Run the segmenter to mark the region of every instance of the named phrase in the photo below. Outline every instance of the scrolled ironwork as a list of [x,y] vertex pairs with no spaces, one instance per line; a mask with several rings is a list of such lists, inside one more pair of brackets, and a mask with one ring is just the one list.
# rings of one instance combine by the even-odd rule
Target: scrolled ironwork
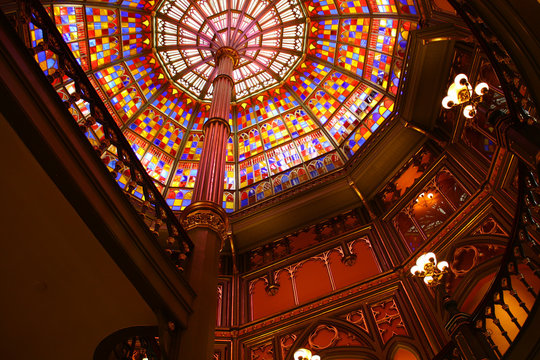
[[[539,303],[537,299],[540,290],[535,286],[540,278],[540,267],[538,263],[538,244],[532,235],[534,231],[539,238],[537,222],[539,214],[535,204],[532,200],[540,188],[533,172],[524,165],[520,163],[519,174],[519,185],[517,205],[513,227],[506,251],[502,258],[500,268],[487,293],[472,315],[470,321],[477,329],[483,333],[493,352],[498,358],[502,358],[518,335],[520,331],[524,331],[528,324],[527,320]],[[459,351],[456,343],[452,341],[434,358],[438,360],[447,359],[461,359],[455,355]]]
[[[113,169],[109,170],[115,179],[121,173],[130,178],[123,190],[129,195],[130,202],[141,216],[158,243],[179,270],[183,270],[186,260],[193,248],[193,244],[187,234],[146,171],[95,89],[59,32],[45,9],[38,0],[19,1],[17,21],[17,26],[19,34],[23,41],[28,39],[28,29],[30,22],[42,31],[43,39],[37,46],[29,49],[31,55],[46,50],[54,53],[57,59],[58,68],[54,73],[47,75],[47,79],[51,84],[55,82],[64,83],[71,80],[74,84],[75,90],[64,103],[68,109],[75,103],[82,100],[89,104],[90,116],[78,123],[79,128],[84,132],[91,126],[97,123],[103,127],[104,137],[98,144],[93,144],[95,150],[100,158],[104,155],[105,151],[114,146],[114,154],[117,160]],[[134,201],[133,191],[142,187],[143,201]],[[164,224],[166,234],[159,232]],[[165,241],[160,240],[164,237]]]

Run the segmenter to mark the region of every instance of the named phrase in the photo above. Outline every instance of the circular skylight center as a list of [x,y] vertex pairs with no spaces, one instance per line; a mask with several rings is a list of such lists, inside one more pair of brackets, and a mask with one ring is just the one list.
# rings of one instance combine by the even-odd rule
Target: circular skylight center
[[306,12],[300,0],[276,0],[272,1],[248,0],[164,0],[157,9],[153,24],[156,37],[156,48],[158,56],[173,81],[200,100],[210,100],[212,95],[212,81],[216,72],[214,55],[220,47],[232,47],[239,53],[239,61],[233,73],[235,84],[235,102],[272,87],[282,82],[300,61],[304,53],[307,21]]

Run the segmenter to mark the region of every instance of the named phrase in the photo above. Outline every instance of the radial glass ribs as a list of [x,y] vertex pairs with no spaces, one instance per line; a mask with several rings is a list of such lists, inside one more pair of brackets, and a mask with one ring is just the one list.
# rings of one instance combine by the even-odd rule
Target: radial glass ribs
[[206,0],[201,1],[185,0],[174,1],[168,0],[159,5],[154,23],[154,30],[159,58],[173,81],[183,89],[201,100],[210,100],[212,95],[211,81],[215,74],[215,62],[214,55],[220,47],[231,47],[239,53],[240,59],[234,71],[235,89],[235,99],[240,100],[274,86],[284,80],[301,59],[305,49],[306,13],[303,4],[296,0],[275,0],[271,1],[249,0],[222,0],[218,1]]

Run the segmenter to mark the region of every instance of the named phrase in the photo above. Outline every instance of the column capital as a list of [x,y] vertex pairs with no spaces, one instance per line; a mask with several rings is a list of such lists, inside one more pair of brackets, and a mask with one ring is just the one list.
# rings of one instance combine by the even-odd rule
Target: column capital
[[216,62],[219,64],[221,57],[222,59],[225,55],[226,56],[232,59],[234,66],[237,66],[239,59],[239,55],[237,51],[234,48],[230,47],[222,47],[217,50],[217,51],[215,55]]
[[207,127],[211,125],[213,123],[220,123],[224,125],[228,131],[227,138],[229,137],[231,133],[230,126],[227,120],[218,117],[214,117],[209,119],[203,124],[203,126],[202,130],[205,135]]
[[213,231],[224,241],[227,239],[228,221],[228,217],[225,211],[218,205],[212,202],[206,201],[198,201],[187,206],[180,216],[180,221],[186,231],[196,228],[207,228]]

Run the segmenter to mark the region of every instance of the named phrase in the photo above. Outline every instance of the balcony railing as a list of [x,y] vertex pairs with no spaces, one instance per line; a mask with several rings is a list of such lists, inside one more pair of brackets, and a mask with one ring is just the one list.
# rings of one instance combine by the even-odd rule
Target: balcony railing
[[[146,224],[156,240],[172,261],[178,270],[183,271],[187,260],[193,248],[193,244],[141,163],[100,97],[59,32],[50,16],[38,0],[18,1],[19,6],[16,16],[11,17],[21,38],[37,62],[36,55],[46,51],[54,57],[57,65],[56,69],[49,69],[45,75],[51,84],[72,84],[75,90],[66,98],[59,97],[67,108],[82,106],[88,109],[88,115],[78,120],[74,118],[80,129],[90,141],[98,156],[106,165],[112,176],[116,180]],[[98,139],[88,137],[88,129],[91,128],[102,127],[103,136]],[[32,44],[29,35],[31,27],[34,31],[41,30],[42,40]],[[141,194],[140,199],[134,196],[135,192]],[[123,185],[120,178],[127,179]]]
[[[538,260],[540,253],[540,246],[532,235],[535,233],[537,239],[540,234],[538,194],[540,189],[537,180],[532,172],[522,165],[519,172],[519,192],[516,213],[510,239],[499,270],[489,290],[473,314],[470,320],[473,326],[485,336],[495,356],[501,359],[508,351],[520,332],[530,325],[532,316],[537,310],[539,302],[537,298],[540,290],[540,268],[538,264]],[[458,346],[452,341],[436,356],[437,360],[447,360],[464,359]]]

